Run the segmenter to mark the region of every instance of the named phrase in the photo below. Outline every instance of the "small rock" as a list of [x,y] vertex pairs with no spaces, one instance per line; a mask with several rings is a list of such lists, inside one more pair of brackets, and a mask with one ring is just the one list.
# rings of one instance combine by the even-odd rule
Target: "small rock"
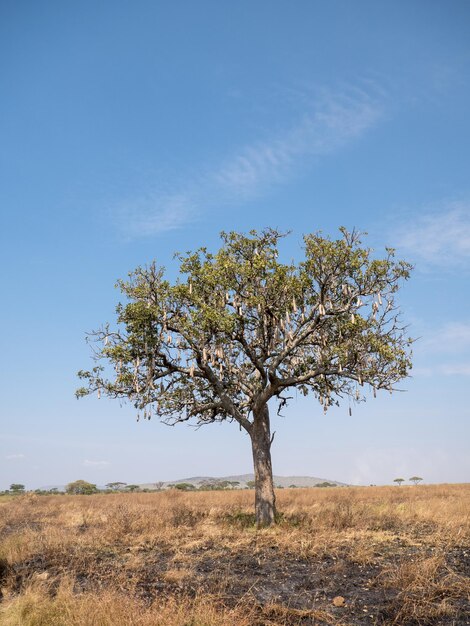
[[332,602],[334,606],[339,607],[341,607],[345,605],[345,601],[344,597],[340,596],[335,596],[337,597],[334,597]]

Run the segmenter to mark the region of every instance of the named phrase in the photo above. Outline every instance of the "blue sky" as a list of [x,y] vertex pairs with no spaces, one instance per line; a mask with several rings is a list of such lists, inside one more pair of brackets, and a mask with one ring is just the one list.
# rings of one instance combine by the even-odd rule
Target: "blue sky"
[[401,293],[401,305],[416,342],[413,377],[403,384],[406,392],[373,400],[355,409],[351,418],[345,405],[324,415],[313,399],[293,400],[282,419],[275,418],[274,473],[311,475],[361,484],[389,483],[396,477],[418,474],[428,482],[458,482],[470,480],[468,386],[470,382],[470,194],[469,169],[470,121],[470,5],[465,1],[271,1],[130,2],[122,1],[1,1],[0,6],[0,243],[2,291],[1,321],[0,490],[17,481],[33,488],[82,478],[101,484],[111,481],[148,482],[194,475],[222,475],[252,471],[249,441],[233,424],[213,425],[196,431],[183,425],[171,428],[153,421],[136,423],[133,408],[94,398],[75,401],[76,371],[90,364],[84,333],[113,318],[118,296],[113,284],[135,267],[155,259],[175,275],[174,253],[204,245],[216,249],[220,230],[246,230],[271,226],[293,231],[285,246],[286,258],[298,258],[302,233],[320,230],[333,236],[341,224],[369,232],[367,242],[379,251],[388,244],[416,265],[412,278]]

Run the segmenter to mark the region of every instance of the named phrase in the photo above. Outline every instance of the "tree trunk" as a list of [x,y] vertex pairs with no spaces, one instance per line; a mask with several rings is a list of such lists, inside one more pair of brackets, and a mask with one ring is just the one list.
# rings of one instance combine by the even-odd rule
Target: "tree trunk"
[[255,509],[257,526],[262,527],[274,525],[276,516],[275,499],[271,458],[271,441],[269,411],[267,404],[259,410],[254,412],[254,418],[252,428],[250,433],[251,437],[255,479]]

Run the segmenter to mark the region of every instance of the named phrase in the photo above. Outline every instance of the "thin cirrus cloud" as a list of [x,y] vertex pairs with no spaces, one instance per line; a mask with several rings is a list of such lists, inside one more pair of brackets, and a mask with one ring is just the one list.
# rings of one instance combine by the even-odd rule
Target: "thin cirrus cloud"
[[176,229],[198,220],[205,211],[235,203],[239,203],[265,195],[273,186],[285,184],[304,173],[316,158],[333,153],[361,136],[375,125],[381,117],[383,95],[372,85],[368,91],[353,89],[337,92],[325,91],[287,130],[244,146],[234,153],[223,158],[221,164],[212,168],[207,166],[198,172],[191,172],[187,182],[164,192],[155,190],[127,200],[112,211],[120,230],[130,237],[152,235]]
[[307,114],[289,131],[265,142],[259,142],[247,147],[239,154],[229,159],[212,176],[213,185],[224,193],[237,197],[252,197],[263,191],[268,185],[285,182],[296,173],[303,158],[319,156],[333,152],[348,142],[359,136],[373,125],[379,117],[379,110],[376,103],[364,94],[351,98],[329,96],[324,104],[317,109]]
[[422,350],[429,352],[440,352],[451,353],[468,352],[470,349],[470,322],[449,322],[436,329],[425,338],[422,344]]
[[[467,355],[470,349],[470,322],[454,321],[433,329],[422,341],[417,351],[428,361],[431,359],[436,359],[441,362],[433,365],[421,366],[414,368],[413,372],[415,376],[427,377],[436,376],[470,376],[470,363],[461,361],[462,355]],[[447,361],[450,358],[452,362]]]
[[87,467],[102,468],[106,467],[107,466],[111,464],[107,461],[103,460],[96,460],[98,461],[85,459],[83,462],[83,466]]
[[470,264],[470,204],[462,202],[446,205],[439,211],[426,212],[422,214],[402,228],[395,235],[401,249],[406,251],[419,262],[420,267],[445,267],[465,266]]
[[445,364],[441,365],[440,369],[443,375],[448,376],[470,376],[470,363],[455,363],[451,364]]
[[14,454],[6,455],[5,458],[7,460],[11,460],[24,459],[25,457],[25,455],[21,453],[16,453],[18,454]]
[[427,378],[436,376],[439,377],[444,376],[449,377],[462,376],[466,377],[470,376],[470,363],[444,363],[435,366],[419,367],[413,368],[413,377],[425,377]]

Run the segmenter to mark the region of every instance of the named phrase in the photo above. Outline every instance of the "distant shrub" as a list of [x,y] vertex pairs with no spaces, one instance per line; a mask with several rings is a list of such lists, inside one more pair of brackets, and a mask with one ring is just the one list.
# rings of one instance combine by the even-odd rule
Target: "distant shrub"
[[77,480],[70,483],[66,486],[66,492],[71,495],[91,495],[97,493],[99,491],[96,485],[88,482],[84,480]]
[[14,483],[10,485],[10,493],[13,494],[23,494],[25,491],[25,486],[22,484],[20,484]]
[[196,489],[194,485],[190,483],[182,482],[184,483],[178,483],[172,486],[176,489],[182,491],[189,491],[194,490]]

